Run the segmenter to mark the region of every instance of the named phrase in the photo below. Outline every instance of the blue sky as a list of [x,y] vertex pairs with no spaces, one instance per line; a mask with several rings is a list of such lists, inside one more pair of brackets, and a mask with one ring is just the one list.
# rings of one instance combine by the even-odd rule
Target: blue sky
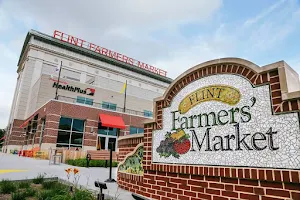
[[175,2],[170,0],[162,1],[158,0],[146,1],[132,0],[100,1],[92,0],[88,1],[54,0],[50,1],[30,0],[0,0],[0,41],[1,59],[0,71],[1,75],[0,84],[5,87],[0,88],[0,128],[4,128],[7,124],[17,76],[17,63],[24,40],[28,30],[33,29],[52,35],[55,29],[62,31],[145,62],[168,71],[168,77],[175,78],[189,68],[205,61],[222,57],[239,57],[250,60],[260,66],[266,65],[280,60],[284,60],[299,73],[300,69],[300,0],[253,0],[249,1],[231,0],[188,0]]

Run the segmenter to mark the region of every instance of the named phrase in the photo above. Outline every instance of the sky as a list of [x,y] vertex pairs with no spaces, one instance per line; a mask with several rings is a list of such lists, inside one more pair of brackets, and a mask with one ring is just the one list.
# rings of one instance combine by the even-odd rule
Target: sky
[[54,30],[59,30],[93,43],[121,53],[128,56],[168,71],[168,76],[174,79],[189,68],[206,61],[223,57],[238,57],[249,60],[260,66],[284,60],[300,74],[300,0],[253,0],[249,1],[231,0],[188,0],[182,1],[162,0],[115,0],[111,1],[99,0],[80,1],[68,0],[53,0],[49,1],[33,0],[0,0],[0,86],[0,128],[5,128],[7,125],[17,78],[17,64],[25,37],[28,31],[33,29],[53,36]]

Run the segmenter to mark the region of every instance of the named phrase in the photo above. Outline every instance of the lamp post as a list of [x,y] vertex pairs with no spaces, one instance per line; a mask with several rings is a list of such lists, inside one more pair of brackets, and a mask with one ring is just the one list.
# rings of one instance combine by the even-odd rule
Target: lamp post
[[112,151],[113,147],[112,149],[114,142],[109,142],[110,146],[110,166],[109,175],[109,179],[108,179],[104,182],[117,182],[113,179],[112,178]]

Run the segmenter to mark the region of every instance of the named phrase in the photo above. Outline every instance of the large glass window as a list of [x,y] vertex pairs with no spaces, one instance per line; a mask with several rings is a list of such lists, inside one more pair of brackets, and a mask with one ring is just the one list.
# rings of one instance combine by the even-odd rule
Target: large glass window
[[57,147],[69,147],[67,148],[74,147],[82,147],[83,136],[84,132],[84,120],[74,119],[65,117],[61,117],[60,119],[59,126],[57,141]]
[[152,111],[144,110],[144,116],[147,117],[153,117],[153,115]]
[[110,103],[108,102],[104,102],[103,100],[102,104],[102,108],[106,109],[113,110],[115,111],[117,107],[117,104]]
[[100,122],[98,125],[98,134],[105,135],[117,136],[117,130],[119,129],[115,128],[101,126]]
[[135,134],[144,133],[144,128],[141,128],[130,126],[130,134]]
[[79,103],[89,105],[93,105],[93,99],[83,97],[79,96],[77,96],[76,102]]

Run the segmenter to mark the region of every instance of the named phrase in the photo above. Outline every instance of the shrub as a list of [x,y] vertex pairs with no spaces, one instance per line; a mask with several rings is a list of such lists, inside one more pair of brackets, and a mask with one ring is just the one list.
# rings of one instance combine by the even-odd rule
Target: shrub
[[35,189],[28,187],[30,188],[27,188],[24,192],[24,196],[27,197],[32,197],[36,194],[36,190],[33,190]]
[[0,183],[0,189],[1,193],[5,194],[9,194],[16,191],[16,187],[14,183],[8,180],[2,180]]
[[68,195],[56,195],[56,196],[51,198],[51,200],[69,200],[73,198],[69,195],[71,194],[66,194]]
[[34,178],[32,182],[35,184],[42,184],[44,181],[44,175],[43,174],[39,174],[36,178]]
[[73,197],[70,199],[75,200],[94,200],[94,198],[92,194],[88,191],[86,190],[75,190]]
[[[69,160],[66,161],[66,163],[70,165],[82,167],[86,167],[86,159],[82,158],[81,159]],[[105,167],[106,163],[106,160],[91,160],[89,164],[90,167]],[[112,163],[112,167],[116,167],[118,166],[118,162],[114,161]],[[107,162],[107,166],[108,168],[110,163],[108,160]]]
[[55,188],[57,181],[45,181],[43,182],[42,183],[42,187],[45,189],[50,189]]
[[56,191],[51,190],[43,190],[39,192],[37,196],[37,199],[40,200],[48,200],[53,199],[51,198],[57,195],[55,192]]
[[30,182],[28,181],[22,181],[18,183],[18,188],[29,188],[30,186]]
[[18,191],[19,192],[13,192],[11,195],[11,199],[14,200],[26,200],[26,198],[22,192]]

